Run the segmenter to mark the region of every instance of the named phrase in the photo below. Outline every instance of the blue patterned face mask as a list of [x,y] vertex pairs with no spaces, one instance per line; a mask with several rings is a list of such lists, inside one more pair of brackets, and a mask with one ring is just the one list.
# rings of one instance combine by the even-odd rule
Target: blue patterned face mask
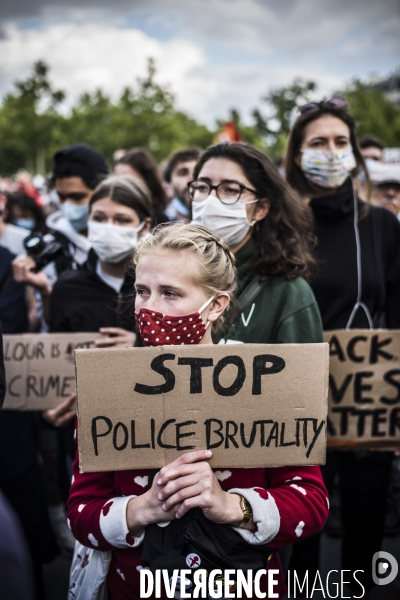
[[67,219],[75,230],[79,232],[87,228],[87,225],[89,213],[89,204],[77,204],[71,201],[65,200],[61,205],[60,209],[65,218]]
[[337,188],[341,186],[349,176],[350,172],[356,167],[356,161],[351,145],[344,149],[333,151],[328,151],[316,149],[302,149],[301,168],[306,178],[318,185],[325,188]]

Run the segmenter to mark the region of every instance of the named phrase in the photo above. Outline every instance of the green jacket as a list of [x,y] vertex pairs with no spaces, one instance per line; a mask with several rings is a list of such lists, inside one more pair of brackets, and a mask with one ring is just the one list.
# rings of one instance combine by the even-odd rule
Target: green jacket
[[[282,276],[271,276],[266,285],[259,293],[254,300],[236,320],[225,336],[218,343],[318,343],[323,342],[322,324],[318,307],[311,288],[302,277],[289,281]],[[252,280],[251,267],[251,261],[254,255],[254,244],[251,239],[236,254],[236,261],[240,294]]]

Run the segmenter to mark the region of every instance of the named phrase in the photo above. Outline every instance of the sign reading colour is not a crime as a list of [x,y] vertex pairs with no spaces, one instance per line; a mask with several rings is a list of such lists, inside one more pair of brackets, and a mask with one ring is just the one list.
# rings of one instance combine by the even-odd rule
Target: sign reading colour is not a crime
[[311,465],[325,463],[328,373],[328,344],[252,345],[228,345],[166,346],[155,348],[116,349],[112,351],[80,350],[75,351],[77,377],[80,467],[83,472],[149,468],[158,468],[170,462],[182,453],[198,449],[212,449],[213,456],[210,462],[213,467],[274,467],[284,465]]
[[74,350],[78,348],[89,348],[94,346],[94,341],[99,338],[101,334],[93,333],[41,334],[19,334],[3,336],[3,349],[6,374],[6,394],[3,409],[24,410],[44,410],[55,407],[76,391],[75,378]]
[[397,447],[400,443],[400,331],[388,330],[337,330],[324,333],[324,338],[330,345],[329,404],[328,433],[328,447],[352,448]]

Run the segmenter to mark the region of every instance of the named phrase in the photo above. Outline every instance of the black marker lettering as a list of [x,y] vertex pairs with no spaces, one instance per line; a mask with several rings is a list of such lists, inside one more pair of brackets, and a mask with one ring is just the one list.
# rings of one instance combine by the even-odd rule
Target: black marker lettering
[[164,354],[154,358],[151,364],[151,369],[164,377],[165,383],[161,385],[152,386],[136,383],[134,391],[141,394],[150,395],[156,395],[169,392],[174,389],[175,383],[175,375],[171,370],[164,366],[164,361],[169,360],[175,360],[175,354]]
[[391,411],[390,415],[389,426],[389,435],[391,436],[395,436],[396,434],[396,430],[400,431],[400,408],[393,408]]
[[329,342],[330,346],[330,356],[337,356],[339,361],[343,362],[346,360],[344,352],[337,337],[333,335]]
[[369,371],[367,372],[359,372],[355,373],[354,380],[354,402],[365,404],[366,403],[373,403],[374,399],[371,397],[365,397],[362,395],[364,391],[365,392],[371,391],[373,385],[370,385],[363,383],[363,379],[365,379],[373,377],[373,371]]
[[144,444],[136,444],[136,424],[135,420],[131,420],[131,448],[133,449],[146,448],[150,448],[150,443]]
[[63,378],[62,382],[61,393],[61,397],[67,397],[72,393],[73,393],[74,389],[67,389],[75,385],[75,377],[71,376],[67,376]]
[[164,448],[169,449],[173,449],[176,447],[173,445],[166,444],[162,441],[161,437],[164,432],[169,425],[177,421],[175,420],[177,419],[169,419],[164,423],[160,429],[159,433],[157,437],[157,442],[158,446]]
[[[238,425],[233,421],[227,420],[226,425],[225,448],[229,448],[229,440],[230,440],[235,448],[239,448],[239,446],[237,442],[234,437],[237,434],[238,430]],[[230,430],[232,425],[232,433]]]
[[10,395],[10,396],[19,398],[20,396],[21,398],[21,394],[13,391],[13,387],[14,383],[15,382],[20,379],[22,379],[22,376],[20,375],[16,375],[18,376],[15,376],[9,381],[8,386],[8,391]]
[[[124,450],[127,446],[129,438],[128,430],[126,426],[126,425],[121,422],[118,422],[115,426],[113,433],[113,444],[114,448],[118,451]],[[118,446],[118,431],[120,428],[123,432],[123,439],[122,443]]]
[[55,391],[57,397],[61,396],[60,395],[60,380],[59,376],[53,377],[54,376],[49,376],[44,391],[44,397],[47,397],[48,393],[49,393],[50,389]]
[[194,445],[182,446],[180,444],[180,439],[186,437],[192,436],[196,434],[195,433],[194,431],[183,433],[179,430],[183,427],[197,424],[197,421],[191,420],[185,422],[179,423],[176,424],[176,448],[178,451],[191,450],[195,448],[195,446]]
[[285,429],[286,425],[285,422],[282,422],[281,426],[280,441],[279,446],[289,446],[296,445],[296,441],[289,442],[285,442],[284,440],[285,436]]
[[[226,356],[216,364],[213,374],[213,383],[214,389],[220,396],[232,396],[238,393],[243,386],[246,375],[246,371],[243,359],[238,356]],[[225,388],[219,383],[219,377],[223,369],[231,363],[237,367],[238,371],[237,375],[233,383],[229,386]]]
[[37,397],[40,397],[40,393],[37,390],[35,386],[37,385],[37,379],[34,375],[29,375],[26,380],[27,386],[27,396],[29,397],[31,396],[30,392]]
[[382,424],[386,424],[387,420],[386,418],[387,414],[387,408],[381,409],[374,409],[372,412],[372,428],[371,432],[372,436],[377,437],[386,437],[386,432],[379,430],[379,426],[382,422]]
[[353,374],[347,374],[345,378],[340,387],[337,387],[333,376],[329,374],[329,387],[331,391],[332,398],[335,403],[340,403],[343,398],[345,393],[348,388],[353,377]]
[[[204,423],[206,427],[206,441],[207,449],[216,448],[220,446],[224,441],[224,437],[221,433],[223,428],[223,424],[221,420],[217,419],[212,419],[207,419]],[[219,436],[220,440],[212,444],[211,443],[211,433],[214,433]],[[212,423],[215,423],[219,425],[218,429],[211,430]]]
[[[254,357],[253,362],[253,376],[252,395],[261,395],[261,376],[266,375],[275,374],[281,372],[285,367],[285,361],[281,357],[274,355],[267,354],[265,355],[259,355]],[[266,363],[271,363],[271,366],[266,367]]]
[[213,359],[202,358],[188,357],[182,357],[178,359],[178,365],[188,365],[191,367],[190,382],[190,394],[202,393],[202,377],[201,368],[213,366]]
[[[98,444],[97,439],[100,437],[108,436],[112,429],[112,421],[108,418],[104,416],[99,416],[92,419],[91,434],[92,432],[92,439],[94,447],[95,455],[98,456]],[[107,431],[103,433],[97,433],[97,422],[102,420],[106,423],[107,427]]]
[[385,396],[381,397],[380,400],[383,403],[389,405],[394,404],[400,401],[400,381],[393,378],[400,375],[400,369],[393,369],[386,372],[383,377],[383,380],[390,385],[397,388],[397,396],[394,398],[389,398]]
[[348,431],[348,427],[349,415],[353,415],[355,408],[346,406],[344,407],[336,407],[331,409],[332,412],[340,414],[339,429],[339,435],[346,435]]
[[274,422],[270,433],[265,445],[267,447],[269,447],[272,440],[275,440],[275,447],[278,447],[278,439],[279,427],[278,422]]
[[51,357],[54,358],[58,358],[61,354],[59,347],[60,344],[58,343],[52,343],[51,348]]
[[370,364],[377,364],[379,356],[388,361],[393,360],[394,356],[382,350],[381,348],[388,345],[392,342],[392,338],[387,338],[379,342],[379,335],[374,335],[371,340],[370,357]]
[[364,356],[359,356],[355,354],[355,345],[359,342],[366,342],[368,338],[365,336],[360,336],[355,336],[348,342],[347,349],[347,353],[350,360],[356,363],[361,363],[365,360]]
[[314,436],[312,441],[307,451],[306,456],[308,459],[316,442],[322,430],[325,423],[323,419],[317,428],[318,419],[312,419],[314,428]]

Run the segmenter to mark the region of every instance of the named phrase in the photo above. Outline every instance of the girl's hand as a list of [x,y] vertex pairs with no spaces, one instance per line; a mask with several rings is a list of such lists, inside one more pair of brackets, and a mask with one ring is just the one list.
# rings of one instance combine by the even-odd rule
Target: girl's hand
[[107,327],[99,329],[100,333],[106,336],[113,336],[101,338],[95,341],[96,347],[102,348],[109,347],[133,347],[136,337],[135,333],[122,328],[112,327]]
[[243,513],[240,504],[240,497],[235,494],[229,494],[221,489],[220,485],[207,461],[212,455],[212,451],[206,451],[196,451],[184,454],[168,465],[162,468],[156,479],[160,489],[157,497],[162,503],[162,509],[169,514],[175,510],[175,518],[180,518],[189,510],[196,507],[201,508],[205,516],[213,522],[232,524],[242,521]]
[[47,410],[42,412],[42,418],[51,424],[56,427],[60,427],[66,424],[74,418],[76,414],[75,404],[76,402],[76,393],[73,393],[63,402],[56,407],[57,408]]
[[148,491],[141,495],[131,499],[128,503],[126,516],[128,528],[132,535],[137,535],[143,531],[149,524],[170,521],[175,519],[176,505],[170,511],[166,511],[162,508],[163,502],[158,497],[161,488],[157,483],[159,476],[158,472],[153,481],[152,486]]

